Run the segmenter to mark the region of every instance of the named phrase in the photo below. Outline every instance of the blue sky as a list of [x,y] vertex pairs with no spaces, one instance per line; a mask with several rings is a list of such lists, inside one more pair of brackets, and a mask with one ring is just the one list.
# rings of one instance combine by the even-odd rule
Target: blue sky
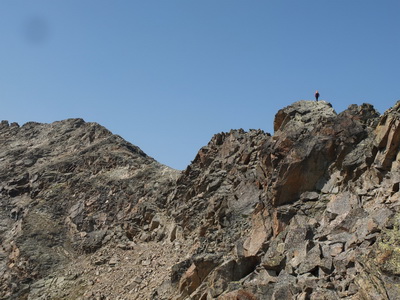
[[301,99],[312,99],[316,89],[320,90],[321,98],[330,102],[338,113],[352,104],[371,103],[382,113],[400,99],[399,71],[400,67],[400,1],[340,0],[245,1],[241,0],[139,0],[100,0],[36,1],[1,0],[0,5],[0,119],[22,124],[28,121],[49,122],[75,117],[99,123],[142,149],[160,162],[178,169],[184,169],[215,133],[232,129],[261,129],[272,133],[274,115],[281,108]]

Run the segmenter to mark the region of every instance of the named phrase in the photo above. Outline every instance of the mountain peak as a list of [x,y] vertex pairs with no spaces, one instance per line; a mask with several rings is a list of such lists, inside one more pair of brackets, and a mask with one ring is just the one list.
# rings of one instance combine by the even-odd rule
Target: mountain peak
[[0,124],[0,241],[0,298],[17,299],[69,299],[207,299],[395,299],[400,291],[396,283],[399,272],[397,250],[400,191],[399,184],[400,115],[398,103],[381,116],[370,104],[352,105],[338,115],[329,102],[301,100],[279,110],[275,116],[273,136],[261,130],[233,130],[216,134],[207,145],[201,148],[191,164],[182,172],[161,165],[138,148],[96,123],[88,123],[81,119],[71,119],[45,124],[29,122],[21,126],[4,120]]

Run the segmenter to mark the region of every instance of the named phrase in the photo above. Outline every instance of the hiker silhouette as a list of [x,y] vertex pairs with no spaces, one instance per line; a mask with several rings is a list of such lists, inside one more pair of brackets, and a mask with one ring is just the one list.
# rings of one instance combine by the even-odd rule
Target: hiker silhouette
[[316,102],[317,100],[318,102],[318,99],[320,95],[318,91],[318,89],[315,93]]

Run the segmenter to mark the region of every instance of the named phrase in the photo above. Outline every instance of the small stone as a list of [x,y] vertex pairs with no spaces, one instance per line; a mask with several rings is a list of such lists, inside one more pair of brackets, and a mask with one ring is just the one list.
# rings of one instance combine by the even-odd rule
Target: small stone
[[98,257],[94,262],[94,265],[101,265],[106,263],[107,259],[106,257],[100,256],[102,257]]
[[330,255],[334,257],[341,253],[343,250],[343,243],[336,243],[331,245],[330,246]]
[[113,256],[109,261],[108,265],[109,264],[111,266],[115,266],[119,261],[117,257],[115,256]]
[[147,259],[146,260],[142,260],[141,265],[144,266],[149,266],[151,263],[151,261]]
[[300,198],[301,200],[306,202],[307,201],[314,201],[318,200],[319,196],[320,195],[316,192],[305,192],[301,194]]
[[152,231],[158,227],[159,227],[160,223],[160,221],[158,217],[154,217],[151,222],[150,227],[150,229],[148,230]]

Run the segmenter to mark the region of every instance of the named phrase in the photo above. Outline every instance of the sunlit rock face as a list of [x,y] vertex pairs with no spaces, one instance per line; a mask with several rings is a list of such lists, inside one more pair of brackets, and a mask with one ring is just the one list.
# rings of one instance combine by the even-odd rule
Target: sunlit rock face
[[259,130],[236,130],[216,134],[198,153],[190,165],[183,171],[177,171],[160,164],[139,149],[95,123],[87,123],[80,119],[71,119],[50,124],[28,123],[22,126],[4,121],[0,125],[0,239],[0,297],[10,299],[140,299],[397,299],[400,285],[399,193],[400,187],[400,107],[399,103],[380,116],[370,104],[352,105],[338,115],[326,101],[299,101],[278,111],[275,118],[273,135]]

